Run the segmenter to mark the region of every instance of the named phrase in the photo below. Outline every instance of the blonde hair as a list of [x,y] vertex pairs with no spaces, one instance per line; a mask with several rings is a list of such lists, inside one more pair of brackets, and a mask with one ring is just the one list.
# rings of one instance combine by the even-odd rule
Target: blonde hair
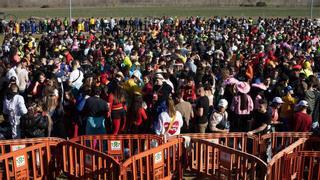
[[169,97],[167,101],[168,113],[170,117],[174,117],[176,115],[175,104],[172,98],[173,97]]

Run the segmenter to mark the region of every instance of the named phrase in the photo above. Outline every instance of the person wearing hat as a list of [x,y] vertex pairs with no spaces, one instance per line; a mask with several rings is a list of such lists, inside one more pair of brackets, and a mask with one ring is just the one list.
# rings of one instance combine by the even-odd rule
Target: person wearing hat
[[291,130],[295,132],[309,132],[311,131],[312,119],[310,115],[308,115],[307,110],[307,109],[309,105],[307,101],[305,100],[301,100],[296,106],[296,112],[294,113],[293,120],[291,124],[292,129]]
[[122,72],[121,71],[117,71],[119,72],[115,73],[114,78],[112,80],[108,85],[108,91],[109,93],[114,91],[115,89],[116,88],[117,88],[119,83],[122,83],[125,78]]
[[155,84],[153,89],[154,93],[153,98],[155,101],[161,102],[165,100],[169,97],[172,92],[172,87],[168,84],[166,82],[162,74],[161,75],[160,73],[155,75]]
[[233,97],[232,104],[231,102],[230,110],[234,113],[234,117],[233,128],[231,128],[232,131],[239,132],[245,132],[247,131],[251,113],[253,110],[254,105],[251,96],[247,94],[250,90],[250,86],[248,83],[239,81],[236,85],[237,95]]
[[282,123],[279,121],[279,109],[280,109],[282,104],[284,103],[282,99],[279,97],[274,97],[272,101],[271,106],[270,106],[272,111],[271,124],[273,126],[272,128],[273,132],[275,131],[279,131],[280,129],[280,127],[278,125]]
[[134,71],[130,79],[129,79],[124,83],[123,87],[124,89],[127,93],[127,99],[129,104],[131,104],[132,97],[133,97],[135,92],[137,92],[141,94],[142,92],[141,87],[140,89],[139,85],[141,82],[140,76],[141,74],[137,70],[135,71]]
[[293,96],[294,92],[292,87],[291,86],[287,86],[284,91],[285,95],[282,98],[283,103],[280,110],[280,120],[283,124],[281,130],[283,131],[287,131],[290,129],[289,126],[289,122],[293,121],[292,120],[293,115],[294,111],[294,107],[298,100]]
[[162,112],[167,111],[167,107],[168,108],[166,104],[167,99],[171,96],[172,91],[172,87],[166,83],[162,74],[156,74],[155,77],[155,83],[153,89],[153,104],[152,115],[154,116],[153,129],[155,131],[157,131],[159,123],[159,116]]
[[228,120],[228,114],[226,110],[228,106],[228,103],[226,99],[220,99],[218,103],[218,109],[214,111],[211,115],[209,119],[209,127],[210,131],[215,132],[228,132],[230,127],[230,124]]

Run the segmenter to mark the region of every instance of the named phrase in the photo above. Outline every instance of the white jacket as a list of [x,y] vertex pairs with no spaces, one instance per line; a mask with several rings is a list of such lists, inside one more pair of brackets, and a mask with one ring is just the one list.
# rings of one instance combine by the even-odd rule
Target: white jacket
[[5,97],[3,104],[3,113],[9,116],[9,120],[12,126],[13,125],[19,125],[20,123],[20,117],[23,115],[27,114],[27,107],[26,109],[24,98],[20,95],[16,95],[11,99],[10,100]]

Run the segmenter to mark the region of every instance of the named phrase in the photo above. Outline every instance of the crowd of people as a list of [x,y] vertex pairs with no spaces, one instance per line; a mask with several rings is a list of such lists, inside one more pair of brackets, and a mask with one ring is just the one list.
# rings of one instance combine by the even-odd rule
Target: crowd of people
[[193,17],[180,19],[171,17],[153,18],[148,17],[143,19],[134,18],[128,19],[100,18],[77,19],[69,23],[68,19],[50,19],[19,22],[12,21],[0,24],[0,33],[5,33],[0,54],[0,95],[3,121],[0,125],[1,139],[8,139],[55,136],[65,138],[71,138],[79,135],[141,133],[153,133],[171,136],[183,133],[230,132],[246,132],[250,134],[261,134],[273,131],[284,131],[307,132],[319,129],[320,97],[318,73],[320,69],[320,27],[309,19],[285,18],[259,18],[255,20],[251,18],[215,17],[209,18]]

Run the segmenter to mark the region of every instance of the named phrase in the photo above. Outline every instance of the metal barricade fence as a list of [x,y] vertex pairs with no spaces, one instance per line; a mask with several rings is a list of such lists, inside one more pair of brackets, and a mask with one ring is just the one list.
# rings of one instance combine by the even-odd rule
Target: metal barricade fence
[[200,139],[205,140],[226,146],[243,152],[247,152],[256,155],[258,154],[259,138],[259,137],[254,135],[250,136],[247,135],[247,133],[241,132],[231,132],[229,133],[196,133],[182,134],[178,136],[180,137],[187,136],[193,139]]
[[[210,178],[245,179],[262,179],[278,180],[291,177],[313,178],[320,175],[313,176],[319,166],[303,165],[314,169],[308,171],[308,176],[298,162],[319,163],[318,152],[314,144],[320,142],[320,138],[312,138],[310,133],[284,132],[286,133],[271,133],[260,137],[256,136],[249,136],[245,133],[219,133],[197,134],[183,134],[170,138],[165,144],[164,137],[150,134],[138,135],[105,135],[81,136],[67,141],[57,138],[43,138],[10,140],[0,141],[1,152],[0,159],[0,179],[54,179],[61,176],[80,179],[88,178],[93,179],[182,179],[182,169]],[[259,157],[265,153],[264,149],[270,141],[274,157],[270,161],[267,166]],[[190,136],[192,145],[186,151],[183,136]],[[302,151],[309,151],[316,150],[315,155],[308,153],[298,153]],[[304,156],[310,160],[303,161]]]
[[70,141],[74,142],[107,154],[117,159],[121,162],[134,155],[150,149],[157,146],[161,145],[163,142],[163,137],[161,136],[149,134],[125,134],[121,135],[98,135],[82,136],[75,138],[71,139]]
[[292,179],[300,179],[311,180],[320,179],[320,151],[300,151],[298,152],[294,152],[286,156],[285,157],[285,170],[286,168],[285,174],[285,178],[283,178],[289,180]]
[[49,138],[33,138],[23,139],[5,140],[1,140],[0,143],[0,155],[14,151],[31,146],[48,141],[53,142],[59,142],[66,141],[63,139],[51,137],[47,137]]
[[176,138],[168,141],[168,142],[157,147],[140,153],[131,157],[124,162],[121,167],[121,175],[120,180],[132,179],[144,179],[148,180],[153,179],[182,179],[182,172],[183,142],[183,138]]
[[113,158],[101,152],[97,151],[76,143],[68,141],[66,141],[58,144],[57,154],[56,155],[57,161],[59,165],[58,169],[61,169],[67,177],[83,179],[106,179],[111,180],[119,178],[120,164]]
[[82,178],[103,179],[119,179],[119,172],[120,164],[111,157],[105,154],[75,143],[67,141],[62,142],[52,141],[45,141],[45,142],[33,145],[19,150],[4,154],[0,156],[0,163],[3,165],[0,174],[0,179],[55,179],[60,177],[73,178],[77,178],[84,179]]
[[277,154],[279,152],[295,142],[301,138],[308,138],[313,134],[309,132],[272,132],[274,133],[269,133],[264,135],[259,138],[259,154],[258,152],[260,158],[267,150],[268,143],[269,144],[271,144],[271,148],[272,154],[273,155]]
[[307,138],[300,138],[299,140],[295,142],[276,154],[277,155],[274,155],[270,162],[268,164],[268,173],[267,171],[268,176],[268,180],[280,180],[284,178],[285,173],[288,169],[285,168],[285,156],[290,153],[295,152],[302,151],[304,148],[307,141]]
[[201,178],[220,179],[264,179],[266,175],[267,169],[267,164],[257,157],[251,154],[240,151],[229,147],[199,139],[191,139],[191,152],[188,153],[188,158],[191,165],[188,169],[192,172],[196,172],[197,177]]
[[52,157],[52,153],[58,142],[54,141],[53,142],[49,141],[45,141],[44,143],[41,143],[31,146],[12,152],[4,154],[0,156],[0,162],[2,166],[0,173],[1,179],[40,179],[44,178],[51,179],[57,176],[56,175],[53,166],[54,165]]

